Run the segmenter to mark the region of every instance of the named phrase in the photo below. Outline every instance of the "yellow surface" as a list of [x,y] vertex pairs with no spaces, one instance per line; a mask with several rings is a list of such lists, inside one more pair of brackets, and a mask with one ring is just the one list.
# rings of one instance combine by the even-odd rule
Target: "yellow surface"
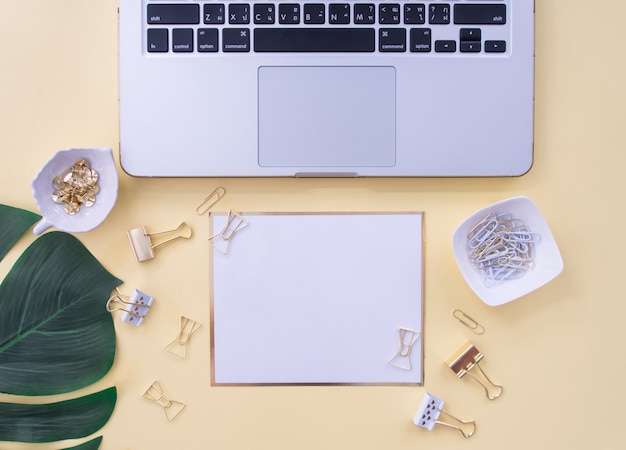
[[[102,450],[141,449],[299,450],[326,449],[473,449],[621,449],[625,444],[623,404],[626,399],[624,351],[626,306],[624,291],[624,236],[626,67],[623,34],[626,3],[621,0],[585,1],[536,0],[536,102],[535,165],[529,174],[517,179],[134,179],[120,172],[119,201],[109,217],[97,230],[77,236],[108,269],[124,281],[123,291],[137,287],[156,296],[155,307],[139,329],[116,320],[118,351],[113,369],[102,381],[83,392],[115,385],[120,392],[116,410],[103,431]],[[273,211],[354,211],[425,210],[427,246],[425,261],[425,387],[210,387],[208,219],[197,215],[194,208],[219,184],[228,191],[216,210]],[[5,0],[0,3],[0,202],[36,211],[29,184],[41,165],[58,149],[81,146],[118,146],[116,0]],[[487,204],[515,195],[528,195],[542,211],[560,247],[565,266],[563,274],[545,287],[515,302],[494,308],[484,305],[469,289],[456,267],[450,244],[451,232],[464,217]],[[443,362],[468,338],[486,355],[481,365],[494,381],[504,385],[503,397],[489,402],[469,377],[459,380]],[[185,219],[195,230],[194,238],[159,249],[156,259],[140,264],[134,261],[125,231],[144,224],[155,230],[172,228]],[[448,412],[477,421],[476,435],[466,441],[457,432],[437,426],[432,433],[412,425],[411,419],[426,390],[445,399]],[[176,335],[181,313],[201,322],[203,327],[191,338],[189,360],[179,361],[162,350]],[[188,405],[175,421],[169,424],[158,406],[141,398],[142,394],[156,378],[171,397]],[[463,310],[487,328],[483,335],[477,337],[450,316],[455,307]],[[0,266],[3,275],[34,237],[28,233]],[[55,448],[59,446],[24,446],[0,443],[1,449]]]

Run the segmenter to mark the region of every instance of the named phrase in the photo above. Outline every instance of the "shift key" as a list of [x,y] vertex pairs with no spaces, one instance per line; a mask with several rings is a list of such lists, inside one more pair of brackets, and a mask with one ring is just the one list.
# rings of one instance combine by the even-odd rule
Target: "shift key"
[[454,4],[454,23],[457,24],[480,25],[502,25],[506,24],[506,4]]

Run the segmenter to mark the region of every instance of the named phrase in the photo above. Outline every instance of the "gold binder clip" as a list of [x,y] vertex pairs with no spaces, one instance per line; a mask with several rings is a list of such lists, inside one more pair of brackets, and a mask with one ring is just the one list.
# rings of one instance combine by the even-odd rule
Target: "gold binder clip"
[[186,359],[188,342],[192,334],[202,326],[195,321],[184,316],[181,316],[180,330],[177,337],[164,349],[169,353],[181,359]]
[[484,327],[477,322],[472,318],[462,311],[458,309],[454,309],[452,313],[453,317],[460,321],[464,325],[471,329],[474,333],[479,334],[483,334],[485,330]]
[[397,351],[393,358],[389,361],[389,365],[409,371],[412,369],[410,355],[413,345],[420,337],[421,333],[408,328],[400,327],[398,330],[400,343]]
[[131,296],[123,295],[116,286],[116,293],[110,297],[106,304],[106,308],[108,312],[122,311],[121,320],[127,323],[133,324],[137,326],[141,325],[153,302],[154,298],[151,296],[143,292],[136,289],[133,292]]
[[[154,258],[154,249],[157,247],[179,238],[187,239],[191,238],[192,232],[191,227],[186,222],[182,222],[176,229],[159,232],[149,233],[146,227],[144,226],[132,229],[127,232],[134,255],[137,261],[140,262]],[[157,244],[152,244],[151,236],[177,232],[184,228],[188,230],[188,235],[181,234]]]
[[185,408],[185,404],[171,399],[164,393],[158,381],[154,381],[152,385],[147,389],[143,395],[144,398],[155,402],[162,407],[169,422],[170,422]]
[[[458,378],[462,378],[466,375],[468,375],[482,386],[488,399],[493,400],[499,397],[503,391],[503,386],[493,383],[481,368],[479,362],[483,359],[484,355],[471,343],[467,342],[445,362],[457,374]],[[477,367],[485,380],[486,380],[490,387],[483,383],[470,372],[475,367]],[[490,388],[494,392],[492,395]]]
[[[226,255],[229,249],[231,240],[236,233],[247,226],[248,223],[241,214],[231,210],[228,214],[226,223],[222,230],[209,238],[209,240],[213,242],[214,247],[223,254]],[[219,240],[225,242],[225,249],[215,243]]]
[[224,188],[219,186],[211,193],[210,193],[196,209],[196,212],[200,215],[202,215],[208,211],[224,196],[226,192]]
[[[457,430],[466,438],[471,437],[474,433],[476,428],[475,421],[468,421],[460,419],[443,410],[443,400],[427,392],[424,396],[413,419],[414,424],[430,431],[432,431],[435,425],[443,425]],[[442,413],[458,422],[459,425],[438,420]]]

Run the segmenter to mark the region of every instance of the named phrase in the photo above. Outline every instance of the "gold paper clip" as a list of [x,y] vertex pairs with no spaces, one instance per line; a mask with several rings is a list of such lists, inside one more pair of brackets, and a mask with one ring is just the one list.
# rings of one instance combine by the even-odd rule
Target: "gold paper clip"
[[474,333],[479,334],[483,334],[485,330],[484,327],[477,322],[472,318],[462,311],[458,309],[453,309],[452,315],[464,325],[471,329]]
[[146,391],[143,395],[144,398],[155,402],[162,407],[168,420],[170,422],[185,408],[185,404],[171,399],[164,393],[158,381],[154,381],[153,383]]
[[409,371],[412,369],[410,355],[413,345],[420,337],[421,333],[408,328],[400,327],[398,330],[400,343],[397,351],[393,358],[389,361],[389,365]]
[[219,186],[211,193],[210,193],[196,209],[196,212],[200,215],[202,215],[208,211],[224,196],[226,192],[224,188]]
[[[227,255],[230,245],[230,241],[237,232],[246,227],[248,223],[241,214],[231,210],[228,214],[227,221],[222,230],[209,238],[209,240],[213,242],[214,247],[223,254]],[[227,244],[223,250],[220,245],[216,245],[216,238],[219,238]]]
[[130,297],[123,295],[116,286],[116,293],[110,297],[106,304],[106,308],[108,312],[123,311],[120,319],[124,322],[133,324],[139,326],[143,322],[144,318],[153,302],[154,298],[151,296],[139,290],[135,289]]
[[[499,397],[503,391],[503,386],[493,383],[481,368],[479,362],[483,359],[484,355],[471,343],[467,342],[445,362],[457,374],[458,378],[462,378],[466,375],[468,375],[482,386],[488,399],[493,400]],[[478,368],[483,377],[491,387],[489,387],[477,378],[470,372],[474,367]],[[490,388],[494,392],[492,395]]]
[[[445,426],[458,430],[465,438],[471,437],[475,433],[476,426],[474,421],[468,421],[460,419],[443,410],[443,400],[427,392],[424,396],[413,419],[414,424],[430,431],[432,431],[435,425],[439,424]],[[438,420],[441,414],[442,413],[458,422],[461,425],[456,425],[451,423]]]
[[195,321],[184,316],[181,316],[180,330],[177,337],[164,349],[169,353],[181,359],[186,359],[188,342],[192,334],[202,326]]
[[[140,262],[154,258],[154,249],[157,247],[179,238],[187,239],[191,238],[192,232],[191,228],[186,222],[182,222],[176,229],[161,232],[149,233],[146,227],[144,226],[132,229],[127,232],[134,255],[137,261]],[[188,229],[188,235],[179,234],[179,235],[157,244],[152,244],[151,236],[159,235],[169,233],[173,233],[184,228]]]

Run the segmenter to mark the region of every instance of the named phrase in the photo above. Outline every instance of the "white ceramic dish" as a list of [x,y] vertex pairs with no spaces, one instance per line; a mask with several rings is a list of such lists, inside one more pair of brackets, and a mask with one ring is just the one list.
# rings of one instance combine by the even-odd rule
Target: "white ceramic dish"
[[[519,298],[537,289],[557,277],[563,271],[563,261],[555,240],[547,224],[539,210],[529,198],[521,196],[507,199],[490,205],[474,213],[463,221],[454,231],[452,237],[452,245],[457,264],[464,278],[476,295],[485,303],[490,306],[496,306],[504,304]],[[475,226],[491,212],[500,213],[511,213],[513,217],[521,220],[529,227],[530,231],[540,235],[540,241],[535,244],[535,250],[534,267],[523,276],[519,278],[504,281],[494,286],[487,286],[483,280],[481,272],[473,267],[469,256],[468,243],[468,234]]]
[[[43,218],[35,226],[33,231],[37,236],[47,229],[53,227],[61,231],[70,232],[84,232],[92,230],[102,223],[112,209],[117,199],[118,185],[118,177],[112,150],[108,148],[77,148],[58,151],[44,166],[31,183],[34,199]],[[89,163],[90,167],[98,172],[99,176],[98,184],[100,188],[94,205],[90,207],[83,207],[74,215],[67,214],[64,209],[64,205],[55,203],[51,197],[54,190],[52,183],[53,178],[68,170],[78,159],[84,159]]]

